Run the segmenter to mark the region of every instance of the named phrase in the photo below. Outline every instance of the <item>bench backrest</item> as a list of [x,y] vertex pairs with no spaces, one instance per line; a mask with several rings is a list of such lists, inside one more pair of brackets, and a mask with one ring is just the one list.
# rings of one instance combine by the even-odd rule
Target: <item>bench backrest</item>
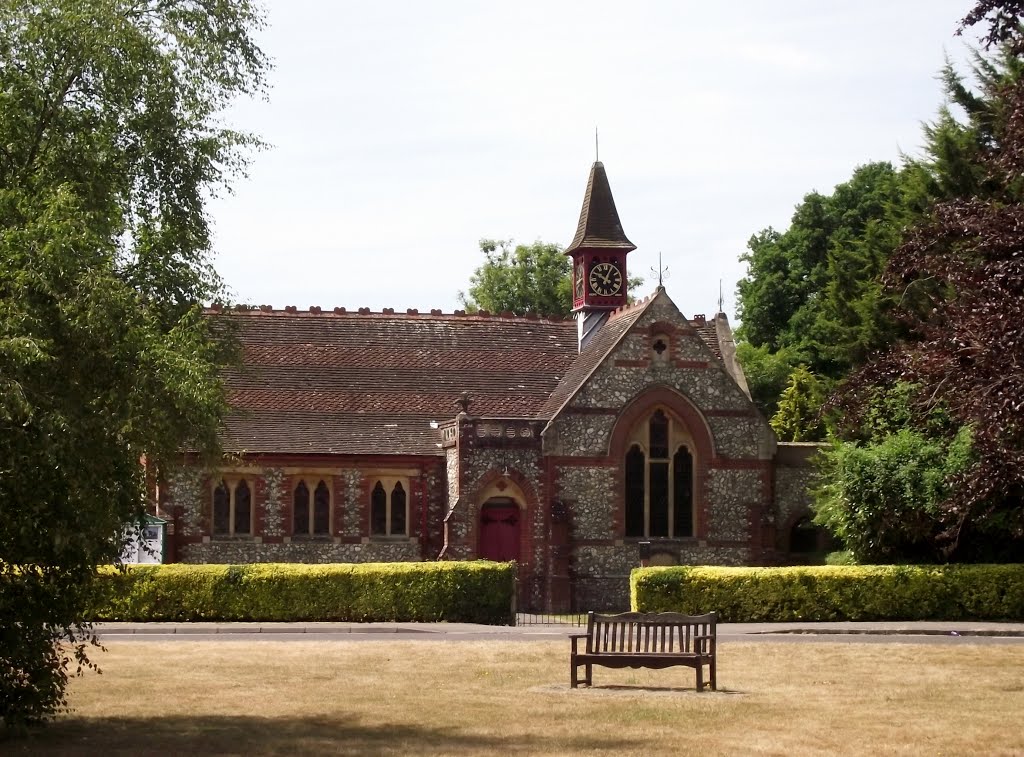
[[685,653],[714,654],[717,618],[716,613],[694,616],[675,613],[626,613],[606,615],[590,612],[588,616],[587,633],[587,652],[608,654],[663,653]]

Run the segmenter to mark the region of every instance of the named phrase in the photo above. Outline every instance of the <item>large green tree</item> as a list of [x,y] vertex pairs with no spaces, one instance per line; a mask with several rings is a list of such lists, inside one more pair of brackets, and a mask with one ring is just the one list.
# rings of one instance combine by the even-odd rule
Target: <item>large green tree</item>
[[748,265],[748,275],[738,283],[740,339],[756,347],[766,347],[773,353],[788,349],[817,374],[839,379],[871,351],[891,339],[892,325],[884,316],[888,303],[878,283],[887,258],[899,244],[902,228],[913,213],[912,185],[906,172],[897,170],[887,163],[874,163],[857,168],[850,180],[837,186],[829,196],[812,191],[796,209],[789,228],[783,233],[769,228],[752,237],[742,258]]
[[751,237],[744,259],[748,264],[748,275],[738,283],[738,306],[742,324],[738,332],[738,355],[752,381],[751,390],[765,414],[773,414],[790,373],[801,363],[829,379],[839,380],[866,361],[874,351],[884,349],[907,333],[892,313],[897,303],[909,309],[930,307],[921,286],[908,292],[884,288],[881,277],[895,250],[905,241],[905,229],[925,219],[935,202],[967,197],[1015,200],[1022,187],[996,180],[986,166],[984,157],[999,146],[1010,111],[1002,93],[1019,79],[1023,63],[1013,52],[1005,50],[972,53],[967,75],[947,63],[940,73],[946,99],[935,120],[923,127],[924,139],[920,157],[909,157],[899,170],[886,163],[864,165],[829,195],[812,192],[798,205],[786,232],[768,228]]
[[[537,241],[529,245],[513,245],[512,241],[484,239],[478,243],[486,261],[471,274],[468,292],[459,292],[459,299],[469,312],[484,310],[495,313],[509,311],[517,315],[536,314],[544,316],[567,317],[572,310],[572,273],[571,262],[559,245]],[[628,287],[631,292],[642,284],[643,278],[630,277]]]
[[225,349],[200,313],[200,302],[217,294],[221,286],[209,263],[210,235],[204,200],[244,165],[244,149],[256,140],[218,125],[218,117],[235,96],[262,91],[267,60],[249,35],[263,23],[257,8],[247,0],[0,0],[0,619],[0,723],[10,726],[47,718],[61,709],[71,664],[86,665],[91,631],[82,621],[96,567],[119,557],[125,525],[140,517],[145,494],[143,462],[172,458],[184,447],[213,452],[224,399],[217,373]]
[[518,315],[530,313],[546,316],[567,316],[571,310],[572,299],[571,278],[571,262],[559,245],[537,241],[529,245],[513,245],[511,241],[484,239],[478,243],[486,261],[471,275],[468,293],[459,292],[459,300],[470,311],[485,310],[496,313],[508,310]]

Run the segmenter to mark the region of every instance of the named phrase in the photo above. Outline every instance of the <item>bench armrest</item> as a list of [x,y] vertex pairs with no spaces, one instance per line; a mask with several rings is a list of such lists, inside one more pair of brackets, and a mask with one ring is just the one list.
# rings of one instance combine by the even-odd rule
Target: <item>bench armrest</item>
[[585,633],[576,633],[574,634],[570,634],[568,638],[570,639],[572,652],[573,655],[577,654],[577,642],[581,639],[586,639],[589,635]]

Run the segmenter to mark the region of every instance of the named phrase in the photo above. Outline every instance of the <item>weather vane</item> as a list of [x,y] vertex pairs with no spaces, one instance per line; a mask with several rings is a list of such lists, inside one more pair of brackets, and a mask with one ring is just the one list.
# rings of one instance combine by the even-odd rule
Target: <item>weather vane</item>
[[650,269],[652,276],[656,275],[658,279],[658,285],[659,289],[663,289],[663,280],[669,277],[669,266],[662,266],[662,254],[659,250],[658,259],[658,267]]
[[599,127],[595,126],[595,162],[599,162],[599,149],[598,132],[598,128]]
[[722,279],[720,279],[720,289],[718,303],[718,312],[724,312],[724,299],[722,285]]

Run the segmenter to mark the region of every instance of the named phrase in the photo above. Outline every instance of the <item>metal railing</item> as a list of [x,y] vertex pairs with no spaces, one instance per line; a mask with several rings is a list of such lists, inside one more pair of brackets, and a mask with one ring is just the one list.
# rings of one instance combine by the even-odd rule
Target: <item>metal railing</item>
[[579,583],[569,580],[559,585],[542,576],[517,577],[516,586],[516,626],[545,625],[584,626],[588,610],[617,612],[628,610],[628,578],[618,577],[597,578],[591,577],[579,579]]

